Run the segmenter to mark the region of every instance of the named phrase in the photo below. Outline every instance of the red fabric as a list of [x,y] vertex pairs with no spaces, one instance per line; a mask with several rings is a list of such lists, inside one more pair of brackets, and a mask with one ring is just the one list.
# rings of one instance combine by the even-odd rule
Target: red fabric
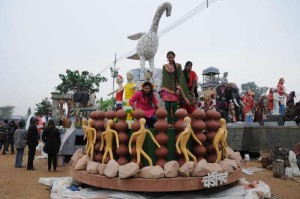
[[187,86],[189,89],[192,88],[193,82],[198,79],[197,75],[194,71],[190,71],[190,80],[188,84],[187,85]]
[[244,113],[247,113],[251,111],[254,106],[253,99],[251,96],[244,96],[243,102],[245,105],[243,109],[244,109]]
[[277,91],[280,96],[281,96],[285,94],[285,91],[283,90],[285,90],[283,85],[282,84],[278,84],[277,87],[278,90]]
[[273,93],[269,93],[268,96],[268,104],[267,109],[268,111],[272,111],[274,108],[274,100]]
[[135,105],[135,109],[136,108],[142,109],[145,113],[145,116],[149,118],[154,114],[156,109],[153,105],[158,105],[159,102],[158,101],[154,94],[153,95],[153,102],[151,105],[148,101],[148,98],[145,98],[142,91],[138,91],[134,93],[134,94],[129,101],[130,105],[133,106]]
[[124,89],[122,89],[122,90],[116,93],[116,101],[123,101],[123,95]]
[[177,102],[178,100],[178,96],[176,94],[169,92],[165,90],[164,91],[163,89],[162,94],[163,101],[170,101]]

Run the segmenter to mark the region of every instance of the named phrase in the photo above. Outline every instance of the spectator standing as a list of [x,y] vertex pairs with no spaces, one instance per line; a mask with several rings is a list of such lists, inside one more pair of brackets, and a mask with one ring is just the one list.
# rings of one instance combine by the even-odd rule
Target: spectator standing
[[48,124],[43,133],[42,138],[42,139],[45,144],[43,151],[48,154],[48,170],[46,171],[50,172],[51,170],[51,164],[53,164],[53,170],[56,171],[57,163],[57,154],[58,154],[61,143],[60,134],[59,130],[57,129],[53,120],[49,120],[48,123]]
[[33,166],[33,161],[35,156],[36,148],[37,144],[38,146],[38,131],[37,126],[39,122],[39,121],[36,117],[32,117],[30,122],[30,126],[29,126],[26,138],[26,142],[28,146],[28,157],[27,166],[27,170],[35,170],[35,168]]
[[[0,126],[0,150],[2,149],[2,154],[5,155],[6,155],[6,140],[8,131],[7,124],[8,121],[5,118],[4,123],[1,123]],[[3,150],[2,147],[2,145],[3,146]]]
[[23,166],[22,164],[23,158],[24,150],[26,146],[26,141],[27,131],[25,128],[25,122],[24,120],[20,120],[18,124],[19,128],[15,131],[14,136],[14,144],[17,152],[16,154],[15,167],[20,168],[24,167]]
[[15,131],[19,128],[18,127],[15,122],[16,121],[12,120],[9,123],[8,128],[7,139],[6,150],[7,152],[10,146],[11,154],[14,154],[14,135]]

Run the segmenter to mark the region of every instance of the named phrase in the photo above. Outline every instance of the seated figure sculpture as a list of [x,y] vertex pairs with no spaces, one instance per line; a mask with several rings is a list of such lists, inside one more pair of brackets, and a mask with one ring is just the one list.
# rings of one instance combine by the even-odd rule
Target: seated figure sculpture
[[191,157],[196,164],[197,162],[197,160],[195,156],[188,150],[186,146],[189,139],[191,135],[194,140],[201,145],[202,145],[201,141],[196,137],[191,127],[191,121],[190,117],[185,117],[184,120],[184,124],[185,122],[186,126],[185,130],[181,133],[180,134],[176,142],[176,147],[177,151],[179,154],[183,153],[186,161],[187,162],[189,161],[189,157]]
[[146,120],[143,118],[141,118],[140,121],[140,130],[136,132],[134,132],[131,136],[128,145],[130,155],[132,152],[131,146],[133,137],[137,136],[136,141],[136,147],[137,159],[137,163],[139,166],[141,159],[141,155],[145,157],[147,159],[150,166],[154,166],[153,165],[151,158],[144,152],[143,147],[142,149],[145,139],[147,133],[148,133],[153,141],[157,146],[159,148],[161,147],[152,134],[151,131],[150,131],[145,128]]
[[[105,147],[105,151],[102,159],[102,163],[103,165],[106,158],[108,151],[111,159],[115,159],[113,157],[112,147],[113,139],[114,138],[113,135],[114,133],[116,140],[117,148],[119,148],[119,142],[118,133],[114,130],[111,129],[111,124],[112,126],[113,122],[110,118],[107,122],[106,129],[101,135],[101,144],[100,151],[102,151],[104,147],[104,140],[106,145]],[[105,139],[104,137],[105,135]]]

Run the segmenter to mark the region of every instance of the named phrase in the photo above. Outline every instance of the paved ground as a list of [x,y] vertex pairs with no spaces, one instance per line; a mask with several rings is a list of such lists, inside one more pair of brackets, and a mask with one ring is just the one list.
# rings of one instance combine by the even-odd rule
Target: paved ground
[[[34,165],[37,170],[33,171],[27,171],[26,168],[15,168],[14,165],[15,155],[8,154],[3,156],[0,152],[0,198],[3,199],[10,198],[8,199],[39,198],[43,198],[45,199],[50,197],[50,188],[44,185],[38,184],[38,179],[41,177],[62,177],[69,176],[69,166],[62,167],[58,167],[58,172],[46,172],[47,168],[47,159],[39,159],[34,161]],[[245,176],[248,181],[259,180],[263,181],[271,187],[271,191],[275,198],[300,199],[300,177],[294,179],[285,180],[273,178],[271,171],[263,171],[249,176]],[[247,163],[244,167],[255,166],[259,167],[261,165],[254,160]],[[26,150],[23,164],[26,165],[27,159],[27,152]]]

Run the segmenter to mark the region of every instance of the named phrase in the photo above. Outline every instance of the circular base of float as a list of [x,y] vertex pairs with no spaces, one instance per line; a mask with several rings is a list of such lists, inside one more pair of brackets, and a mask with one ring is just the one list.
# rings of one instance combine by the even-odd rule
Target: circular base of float
[[[96,174],[89,174],[85,171],[77,171],[71,165],[70,170],[70,174],[72,178],[80,182],[93,186],[97,187],[110,189],[127,191],[148,192],[162,192],[185,191],[197,190],[204,189],[208,189],[203,186],[202,181],[204,177],[186,177],[166,178],[154,179],[134,178],[122,179],[117,177],[111,178],[104,176],[100,176]],[[228,173],[227,182],[219,186],[227,185],[237,181],[238,180],[243,177],[242,168],[240,168],[232,172]],[[219,187],[218,185],[214,187]]]

